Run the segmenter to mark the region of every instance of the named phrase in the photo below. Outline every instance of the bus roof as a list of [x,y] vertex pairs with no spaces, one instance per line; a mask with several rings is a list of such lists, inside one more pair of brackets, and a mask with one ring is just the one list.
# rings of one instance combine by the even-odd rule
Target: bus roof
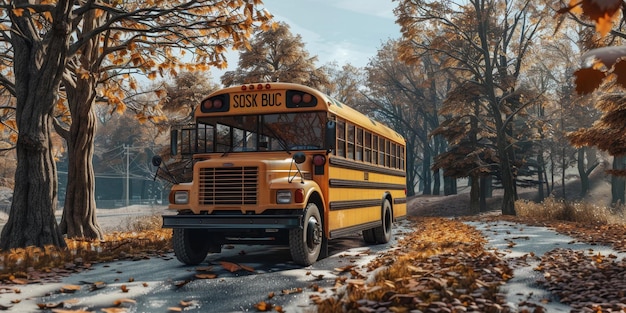
[[[370,130],[374,130],[379,134],[404,145],[405,141],[403,137],[395,131],[384,124],[368,117],[362,113],[347,105],[327,95],[316,89],[300,84],[277,82],[271,83],[253,83],[223,88],[209,94],[203,101],[208,99],[217,95],[225,94],[283,90],[297,90],[306,92],[311,94],[322,100],[323,109],[333,114],[354,124]],[[320,105],[310,108],[301,108],[297,111],[320,111]],[[201,113],[201,106],[196,107],[196,116],[204,115],[207,113]],[[221,112],[222,115],[238,115],[242,113]]]

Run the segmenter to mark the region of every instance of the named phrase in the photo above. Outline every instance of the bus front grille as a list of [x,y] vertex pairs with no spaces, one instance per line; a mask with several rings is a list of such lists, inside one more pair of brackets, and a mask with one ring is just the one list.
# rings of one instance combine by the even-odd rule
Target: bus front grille
[[255,205],[257,202],[258,167],[230,167],[226,168],[201,168],[199,172],[199,205]]

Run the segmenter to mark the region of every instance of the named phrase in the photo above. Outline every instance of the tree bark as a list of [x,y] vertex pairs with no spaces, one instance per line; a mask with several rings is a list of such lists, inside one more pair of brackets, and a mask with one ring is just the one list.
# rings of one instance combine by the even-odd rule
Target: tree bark
[[590,187],[589,176],[586,170],[585,163],[585,148],[583,147],[578,149],[577,150],[577,168],[578,170],[581,183],[580,197],[583,198],[587,193]]
[[480,212],[480,192],[479,179],[478,175],[472,175],[469,177],[470,181],[470,213],[475,214],[481,213]]
[[72,112],[73,117],[70,129],[70,135],[67,139],[68,149],[68,177],[65,201],[60,227],[61,232],[72,238],[102,239],[103,233],[97,221],[95,195],[95,174],[93,168],[94,137],[96,129],[96,118],[91,105],[83,104],[83,108]]
[[[623,177],[619,177],[611,174],[611,185],[612,197],[611,204],[615,206],[624,205],[625,201],[625,193],[626,181]],[[614,156],[613,160],[613,164],[612,168],[615,170],[622,170],[625,168],[626,156],[622,156],[616,157]]]
[[542,153],[541,152],[537,154],[538,172],[537,171],[538,178],[538,201],[542,202],[546,196],[545,197],[544,188],[544,187],[545,166]]
[[497,138],[498,153],[500,157],[501,176],[503,188],[504,189],[501,209],[502,215],[516,215],[515,207],[515,203],[517,196],[515,186],[515,179],[512,171],[507,147],[506,134],[501,130]]
[[[97,120],[93,108],[96,95],[96,89],[100,64],[99,38],[97,35],[82,46],[77,56],[77,64],[83,69],[90,72],[88,76],[74,76],[66,75],[63,81],[67,96],[71,117],[71,123],[69,132],[61,132],[68,145],[68,176],[65,201],[60,228],[63,233],[72,238],[102,239],[104,234],[97,221],[95,194],[95,175],[93,167],[94,141],[96,130]],[[84,18],[84,30],[94,29],[99,25],[98,18],[93,11]]]
[[[52,127],[50,115],[42,112],[34,107],[41,104],[34,94],[26,105],[17,111],[22,113],[18,121],[18,125],[20,132],[17,143],[17,168],[15,174],[15,184],[9,218],[1,233],[0,248],[5,251],[14,248],[33,246],[43,247],[49,244],[65,248],[65,242],[58,228],[55,216],[55,212],[57,208],[57,177],[56,166],[52,151],[52,142],[49,136]],[[22,111],[34,110],[26,116]]]
[[422,193],[425,195],[432,195],[432,174],[431,165],[432,165],[431,161],[432,157],[430,147],[427,140],[424,141],[424,147],[422,165],[422,177],[423,189]]
[[[68,19],[71,9],[71,1],[59,0],[52,12],[52,26],[49,32],[41,37],[40,30],[33,27],[28,14],[14,15],[14,11],[8,10],[12,23],[12,33],[11,42],[14,53],[14,67],[16,94],[16,120],[19,134],[16,146],[17,158],[14,193],[8,220],[2,231],[0,241],[0,249],[5,250],[30,246],[42,247],[48,245],[63,247],[66,245],[56,222],[55,213],[57,206],[57,174],[53,151],[53,146],[50,135],[53,127],[51,114],[56,99],[61,77],[66,63],[66,56],[69,39],[69,24]],[[15,5],[28,4],[27,0],[17,0]]]

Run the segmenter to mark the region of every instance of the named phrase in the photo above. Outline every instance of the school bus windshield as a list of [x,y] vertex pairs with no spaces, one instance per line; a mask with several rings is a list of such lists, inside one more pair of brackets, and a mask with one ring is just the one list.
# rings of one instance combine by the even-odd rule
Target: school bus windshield
[[[197,148],[196,153],[227,152],[258,151],[280,151],[303,150],[314,150],[323,149],[324,133],[326,118],[325,112],[300,112],[296,113],[288,113],[257,115],[223,116],[219,117],[205,117],[197,119]],[[196,138],[183,138],[183,147],[192,145],[186,145],[185,140],[191,142]]]

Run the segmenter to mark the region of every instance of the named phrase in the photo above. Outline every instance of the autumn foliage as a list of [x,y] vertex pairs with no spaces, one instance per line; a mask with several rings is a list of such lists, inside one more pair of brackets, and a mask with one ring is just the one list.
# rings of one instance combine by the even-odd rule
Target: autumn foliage
[[[582,60],[584,64],[583,67],[574,73],[576,82],[576,91],[580,94],[585,94],[590,93],[598,88],[606,78],[614,76],[615,82],[619,85],[626,88],[626,63],[623,62],[622,57],[626,56],[626,47],[610,46],[591,50],[583,55]],[[571,13],[575,16],[579,16],[584,19],[594,21],[596,30],[603,37],[608,35],[612,29],[615,23],[619,21],[623,1],[619,0],[570,0],[569,5],[558,10],[559,14]]]
[[407,312],[414,310],[425,312],[432,310],[495,312],[503,312],[504,299],[498,294],[499,287],[512,277],[512,271],[503,260],[493,253],[485,251],[485,241],[479,231],[472,227],[457,221],[440,218],[418,218],[414,231],[406,234],[399,244],[399,249],[391,250],[368,265],[370,271],[386,266],[374,282],[367,282],[358,276],[354,279],[348,279],[346,293],[320,301],[317,312],[375,312],[385,307],[394,312]]

